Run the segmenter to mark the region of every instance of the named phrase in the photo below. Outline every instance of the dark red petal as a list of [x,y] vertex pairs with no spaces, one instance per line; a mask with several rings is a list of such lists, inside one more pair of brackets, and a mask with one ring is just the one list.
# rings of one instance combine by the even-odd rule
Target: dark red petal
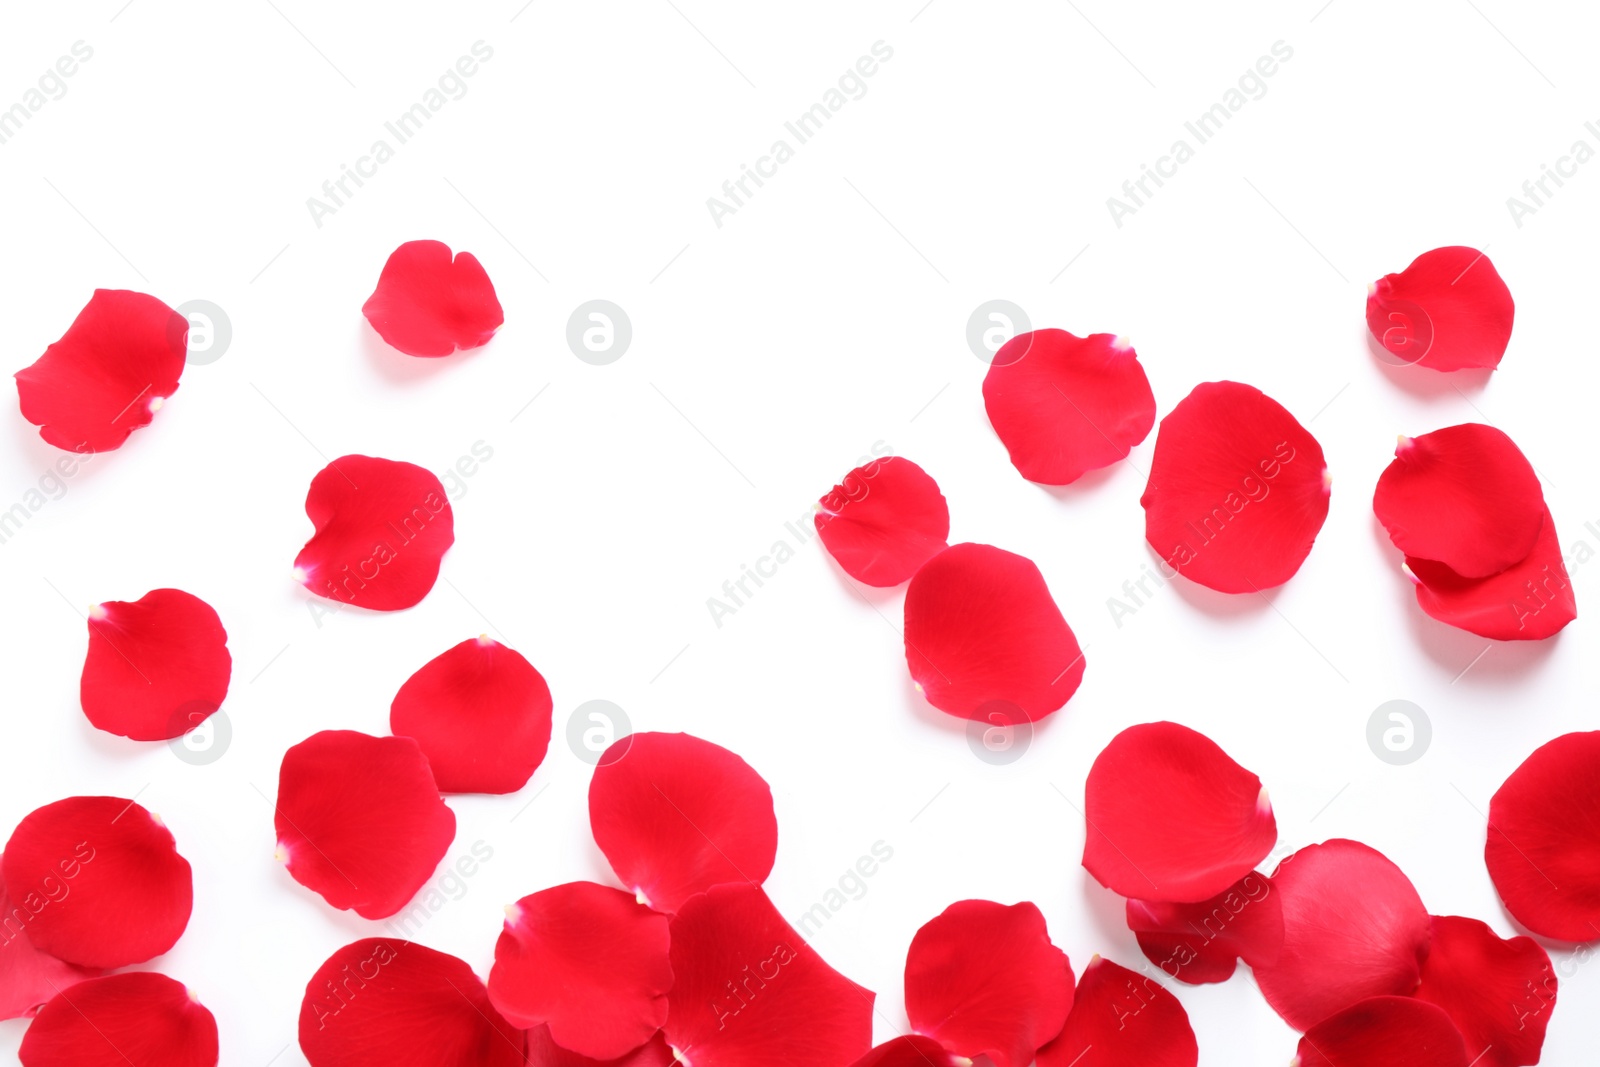
[[1408,557],[1405,564],[1416,583],[1418,605],[1430,617],[1486,638],[1501,640],[1540,640],[1552,637],[1577,617],[1575,595],[1558,540],[1553,516],[1546,507],[1538,539],[1528,557],[1497,575],[1481,579],[1468,579],[1431,560]]
[[963,543],[939,553],[918,571],[908,587],[904,608],[906,656],[911,676],[932,705],[955,716],[1007,725],[1041,720],[1064,705],[1078,689],[1086,664],[1075,636],[1051,596],[1040,571],[1030,559],[988,545]]
[[545,757],[552,730],[552,698],[545,680],[522,655],[483,635],[452,647],[417,670],[398,691],[391,705],[391,729],[394,734],[415,738],[428,759],[439,789],[444,792],[510,793],[522,789]]
[[1185,1010],[1179,1001],[1156,981],[1097,956],[1090,960],[1079,982],[1072,1010],[1060,1035],[1038,1054],[1039,1067],[1196,1067],[1199,1049]]
[[945,547],[950,525],[947,504],[934,479],[912,461],[891,455],[854,469],[821,501],[814,522],[825,548],[850,576],[870,586],[889,587],[907,581],[923,563]]
[[299,1018],[299,1045],[311,1067],[524,1067],[525,1036],[496,1012],[482,983],[467,964],[456,957],[404,940],[371,937],[342,947],[323,964],[308,983]]
[[381,273],[376,290],[363,306],[363,314],[388,344],[411,356],[438,357],[486,344],[504,321],[502,309],[488,275],[475,257],[466,251],[453,256],[448,244],[421,239],[400,245],[389,257]]
[[674,913],[693,895],[725,882],[762,883],[771,870],[776,855],[777,827],[769,785],[735,753],[687,734],[639,733],[619,739],[603,754],[590,783],[589,808],[593,837],[622,883],[658,912]]
[[1284,407],[1251,386],[1223,381],[1200,384],[1161,421],[1147,488],[1140,501],[1146,512],[1146,539],[1168,566],[1202,585],[1227,593],[1258,592],[1284,583],[1301,568],[1328,513],[1330,484],[1320,444]]
[[304,508],[316,531],[295,560],[296,579],[316,595],[374,610],[395,610],[415,605],[431,590],[438,576],[441,558],[454,542],[452,509],[440,480],[426,469],[409,463],[349,454],[329,464],[313,478]]
[[27,1030],[18,1053],[22,1067],[215,1067],[219,1060],[218,1031],[214,1016],[180,983],[155,972],[136,972],[91,979],[61,992],[42,1009]]
[[1220,747],[1202,734],[1173,722],[1134,725],[1118,734],[1097,757],[1088,774],[1085,789],[1086,839],[1082,865],[1103,885],[1124,897],[1163,902],[1199,902],[1228,890],[1268,854],[1276,840],[1276,821],[1259,778],[1232,760]]
[[1538,748],[1510,775],[1491,799],[1485,861],[1496,890],[1512,916],[1527,929],[1550,938],[1578,943],[1600,940],[1600,840],[1594,829],[1600,822],[1600,731],[1564,734]]
[[1463,577],[1481,578],[1498,573],[1526,558],[1532,552],[1545,520],[1546,507],[1538,477],[1521,451],[1509,437],[1494,427],[1478,424],[1461,424],[1411,438],[1401,437],[1394,459],[1380,478],[1374,496],[1373,508],[1395,546],[1408,555],[1439,562]]
[[88,615],[89,645],[80,685],[81,706],[96,728],[141,741],[168,740],[194,729],[219,708],[228,691],[232,663],[226,633],[215,610],[194,595],[175,589],[156,589],[134,602],[111,601],[95,606]]
[[1305,1033],[1299,1044],[1297,1057],[1290,1067],[1468,1067],[1470,1059],[1462,1039],[1446,1013],[1432,1005],[1409,997],[1379,996],[1362,1001],[1319,1022]]
[[649,1042],[616,1059],[600,1061],[585,1057],[559,1046],[551,1039],[548,1027],[540,1026],[527,1031],[528,1052],[527,1067],[672,1067],[677,1061],[661,1032],[654,1035]]
[[353,910],[366,919],[383,919],[398,912],[431,876],[455,835],[455,815],[442,801],[423,754],[414,739],[398,737],[375,737],[352,731],[322,731],[289,749],[282,760],[275,820],[279,857],[295,880],[322,896],[334,908]]
[[1067,956],[1050,941],[1044,917],[1031,901],[1009,906],[985,900],[966,900],[955,903],[918,930],[908,949],[904,977],[906,1013],[914,1030],[941,1043],[947,1050],[964,1057],[987,1056],[996,1067],[1029,1067],[1039,1049],[1059,1033],[1073,1003],[1073,976]]
[[190,865],[177,851],[173,835],[158,819],[134,801],[115,797],[73,797],[41,807],[24,818],[13,833],[0,861],[7,893],[14,905],[32,913],[25,930],[36,948],[65,961],[91,968],[112,969],[143,962],[170,950],[186,928],[192,908],[192,875]]
[[1422,253],[1402,273],[1383,276],[1370,287],[1366,308],[1367,326],[1379,343],[1400,361],[1443,371],[1497,367],[1510,341],[1515,310],[1511,293],[1486,255],[1471,247],[1449,246]]
[[34,364],[16,373],[22,416],[40,428],[40,436],[52,445],[82,454],[117,449],[132,431],[148,424],[163,399],[175,393],[187,358],[188,321],[153,296],[125,290],[97,290],[66,332]]
[[1146,957],[1168,976],[1192,984],[1223,982],[1234,973],[1238,958],[1256,967],[1276,962],[1283,945],[1284,925],[1281,902],[1268,877],[1254,870],[1219,895],[1198,903],[1165,903],[1128,899],[1125,918]]
[[1124,339],[1105,333],[1081,338],[1061,329],[1043,329],[1015,336],[997,351],[984,381],[983,393],[987,415],[1020,474],[1031,481],[1053,485],[1067,485],[1086,473],[1121,460],[1148,435],[1155,422],[1156,406],[1149,382],[1133,348]]
[[855,1061],[870,1050],[874,994],[834,971],[779,914],[759,886],[742,882],[717,886],[686,901],[671,922],[671,965],[674,976],[665,1031],[668,1044],[692,1067],[835,1067]]
[[66,963],[36,948],[26,932],[34,913],[12,901],[0,881],[0,1019],[31,1017],[58,993],[97,975],[99,971]]
[[1359,842],[1336,839],[1301,849],[1283,861],[1271,877],[1281,899],[1285,929],[1283,948],[1276,964],[1253,966],[1256,981],[1267,1001],[1290,1025],[1303,1032],[1322,1019],[1367,998],[1386,995],[1408,996],[1416,990],[1430,940],[1430,918],[1409,878],[1382,854]]
[[908,1035],[893,1039],[874,1048],[850,1067],[970,1067],[970,1061],[955,1056],[933,1039],[917,1035]]
[[1467,1053],[1477,1067],[1525,1067],[1539,1062],[1547,1025],[1556,1001],[1558,982],[1546,951],[1529,937],[1499,938],[1490,927],[1478,920],[1455,916],[1433,916],[1431,949],[1422,969],[1422,983],[1414,995],[1445,1010],[1464,1039]]
[[510,908],[496,947],[488,988],[491,1001],[513,1025],[526,1029],[546,1025],[551,1038],[561,1047],[599,1061],[618,1058],[646,1043],[665,1022],[672,973],[668,960],[669,934],[667,917],[640,904],[628,893],[590,882],[572,882],[529,895]]

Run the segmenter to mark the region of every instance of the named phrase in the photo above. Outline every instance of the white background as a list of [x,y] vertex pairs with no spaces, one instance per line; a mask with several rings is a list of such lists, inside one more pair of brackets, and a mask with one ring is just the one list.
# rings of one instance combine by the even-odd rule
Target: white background
[[[234,343],[218,362],[192,368],[153,425],[87,467],[0,549],[5,693],[0,825],[77,792],[134,796],[166,820],[195,869],[196,911],[180,945],[151,965],[188,983],[220,1019],[225,1065],[300,1064],[295,1022],[305,980],[336,946],[385,929],[328,907],[276,866],[270,802],[284,748],[325,727],[384,732],[392,693],[426,658],[485,630],[525,653],[550,681],[558,736],[531,785],[515,797],[458,797],[456,856],[482,840],[495,855],[417,937],[486,971],[505,904],[542,886],[610,875],[587,833],[587,768],[561,740],[567,714],[589,698],[615,700],[639,729],[688,730],[742,753],[774,786],[782,837],[768,892],[797,917],[880,839],[895,855],[814,940],[831,964],[879,993],[878,1040],[905,1026],[899,977],[910,935],[954,899],[1036,900],[1077,970],[1095,953],[1141,965],[1118,902],[1080,869],[1082,780],[1094,755],[1123,726],[1167,717],[1204,730],[1271,788],[1284,852],[1337,835],[1368,841],[1406,869],[1432,911],[1476,916],[1512,934],[1481,861],[1488,797],[1533,747],[1594,722],[1593,618],[1533,647],[1493,644],[1422,618],[1369,506],[1396,435],[1481,419],[1510,432],[1539,469],[1565,546],[1598,547],[1594,425],[1597,162],[1517,228],[1505,201],[1600,119],[1592,10],[1494,1],[1177,4],[818,3],[777,7],[706,0],[352,5],[97,0],[10,7],[0,45],[0,106],[10,106],[79,39],[94,56],[0,151],[5,370],[25,367],[62,333],[97,285],[216,302],[232,319]],[[1327,524],[1300,574],[1262,600],[1173,584],[1117,627],[1105,602],[1151,562],[1138,503],[1155,435],[1117,467],[1059,491],[1022,481],[985,420],[967,316],[994,297],[1021,304],[1035,325],[1130,336],[1166,413],[1199,380],[1251,382],[1290,408],[1322,441],[1335,482]],[[761,555],[879,440],[933,473],[951,503],[952,539],[990,542],[1034,558],[1088,653],[1085,684],[1012,766],[989,766],[910,686],[898,631],[902,593],[854,591],[813,540],[718,629],[705,601]],[[327,458],[360,451],[446,470],[480,440],[494,450],[455,501],[457,540],[434,591],[413,611],[315,617],[289,569],[309,531],[303,493]],[[209,767],[92,730],[76,705],[87,605],[176,585],[213,603],[230,631],[232,747]],[[1518,300],[1516,331],[1500,372],[1454,377],[1379,365],[1364,342],[1364,285],[1428,248],[1456,242],[1486,248]],[[505,304],[506,325],[486,349],[431,362],[385,348],[359,313],[390,250],[430,237],[480,256]],[[1208,1065],[1287,1062],[1297,1041],[1241,972],[1228,985],[1180,989]],[[1281,39],[1294,56],[1147,206],[1115,227],[1104,204]],[[895,52],[849,105],[719,229],[704,204],[881,39]],[[494,58],[338,212],[315,226],[305,204],[481,38]],[[1563,979],[1543,1062],[1565,1067],[1593,1047],[1600,977],[1552,945]],[[594,297],[626,308],[635,340],[616,364],[587,366],[565,346],[567,316]],[[1396,697],[1424,707],[1435,737],[1418,763],[1390,767],[1366,747],[1368,715]],[[10,406],[0,438],[0,507],[19,501],[58,456]],[[1597,591],[1593,562],[1573,568],[1581,611]],[[0,1025],[8,1053],[25,1026]]]

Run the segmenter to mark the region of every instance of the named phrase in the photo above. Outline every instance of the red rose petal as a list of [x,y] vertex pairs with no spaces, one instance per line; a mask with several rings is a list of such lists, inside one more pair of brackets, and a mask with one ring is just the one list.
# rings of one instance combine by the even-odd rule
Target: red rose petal
[[[99,971],[66,963],[36,948],[26,933],[33,913],[12,901],[0,882],[0,1019],[31,1017],[57,994],[87,979],[98,976]],[[43,908],[45,899],[41,896],[36,901]]]
[[1227,593],[1258,592],[1284,583],[1296,573],[1310,551],[1329,509],[1329,484],[1322,449],[1314,437],[1283,407],[1252,386],[1223,381],[1200,384],[1161,421],[1148,484],[1140,503],[1146,510],[1146,539],[1168,565],[1197,583]]
[[1118,734],[1097,757],[1088,774],[1085,789],[1086,839],[1082,865],[1103,885],[1122,896],[1151,901],[1195,902],[1220,894],[1253,870],[1276,842],[1276,821],[1259,778],[1232,760],[1219,746],[1202,734],[1173,722],[1134,725]]
[[1483,637],[1498,640],[1542,640],[1555,635],[1577,616],[1575,594],[1557,537],[1554,518],[1545,507],[1541,530],[1532,552],[1525,559],[1500,573],[1484,579],[1465,579],[1438,562],[1408,556],[1406,566],[1416,582],[1416,598],[1421,609],[1432,618]]
[[820,501],[814,524],[826,549],[850,576],[870,586],[890,587],[908,580],[924,562],[946,547],[949,525],[948,506],[936,483],[921,467],[906,459],[890,456],[854,469]]
[[504,321],[502,309],[488,275],[475,257],[464,251],[452,257],[450,246],[437,241],[423,240],[402,243],[389,257],[381,273],[376,290],[363,306],[364,316],[389,345],[411,356],[439,357],[486,344]]
[[671,1067],[678,1062],[662,1034],[658,1033],[647,1043],[616,1059],[600,1061],[579,1055],[556,1044],[551,1038],[547,1027],[542,1026],[527,1030],[528,1053],[527,1067]]
[[468,965],[456,957],[413,943],[387,938],[369,938],[339,948],[319,969],[307,985],[299,1020],[299,1045],[311,1067],[524,1067],[525,1036],[496,1012],[481,982]]
[[88,617],[89,645],[80,685],[80,701],[87,718],[99,729],[141,741],[168,740],[194,729],[219,708],[228,691],[232,663],[226,633],[215,610],[194,595],[175,589],[156,589],[134,602],[109,601],[92,608]]
[[1043,329],[1015,336],[998,350],[985,377],[983,393],[987,414],[1017,470],[1028,480],[1049,485],[1066,485],[1088,472],[1124,459],[1151,432],[1157,408],[1149,382],[1133,348],[1123,339],[1106,333],[1080,338],[1060,329]]
[[1362,1001],[1318,1023],[1307,1031],[1299,1043],[1297,1058],[1290,1067],[1469,1067],[1469,1057],[1462,1039],[1446,1013],[1432,1005],[1409,997],[1379,996]]
[[590,882],[572,882],[529,895],[510,908],[496,948],[488,985],[491,1002],[514,1025],[525,1029],[546,1026],[552,1039],[563,1048],[600,1061],[620,1057],[646,1043],[665,1022],[672,973],[668,960],[668,918],[636,902],[628,893]]
[[415,738],[427,757],[440,791],[507,794],[522,789],[545,757],[552,730],[552,697],[544,678],[517,652],[483,636],[461,642],[424,665],[402,685],[391,704],[391,729],[394,734]]
[[16,373],[22,416],[40,428],[40,436],[55,447],[86,454],[119,448],[133,430],[149,424],[161,401],[175,392],[187,358],[188,321],[153,296],[126,290],[97,290],[66,332],[34,364]]
[[438,576],[441,558],[454,542],[453,513],[441,481],[426,469],[409,463],[349,454],[331,463],[314,477],[304,507],[316,530],[295,560],[296,577],[308,590],[326,598],[374,610],[391,611],[415,605],[431,590]]
[[1276,962],[1283,945],[1284,925],[1281,902],[1268,877],[1254,870],[1220,894],[1200,903],[1170,903],[1127,900],[1126,921],[1145,956],[1168,976],[1191,984],[1220,983],[1233,975],[1239,958],[1256,967]]
[[1488,258],[1476,249],[1460,246],[1437,248],[1418,256],[1404,272],[1384,276],[1370,287],[1366,308],[1368,328],[1381,345],[1402,362],[1442,371],[1497,367],[1510,341],[1515,310],[1511,293]]
[[1433,916],[1431,949],[1422,969],[1422,982],[1414,996],[1444,1009],[1462,1035],[1469,1056],[1477,1067],[1525,1067],[1539,1062],[1547,1025],[1556,1001],[1558,983],[1545,950],[1529,937],[1499,938],[1486,924],[1474,919],[1455,916]]
[[182,984],[156,972],[133,972],[92,979],[67,989],[46,1004],[28,1028],[18,1053],[22,1067],[215,1067],[219,1060],[218,1030],[213,1014],[196,1000]]
[[671,965],[674,976],[665,1031],[668,1043],[691,1067],[767,1067],[776,1062],[788,1067],[840,1067],[861,1057],[870,1050],[874,994],[834,971],[781,917],[759,886],[743,882],[717,886],[685,902],[671,922]]
[[603,754],[590,783],[589,806],[593,837],[622,883],[658,912],[675,913],[693,895],[725,882],[762,883],[770,872],[776,855],[777,827],[769,785],[735,753],[687,734],[641,733],[619,739]]
[[1086,663],[1077,641],[1053,599],[1037,566],[1029,559],[988,545],[963,543],[939,553],[919,570],[909,585],[904,606],[906,657],[911,675],[931,705],[956,716],[1008,725],[1043,719],[1064,705],[1079,687]]
[[1503,783],[1491,800],[1485,860],[1497,892],[1513,917],[1527,929],[1550,938],[1578,943],[1600,940],[1600,841],[1593,829],[1600,824],[1600,731],[1564,734],[1535,750]]
[[1039,1067],[1196,1067],[1199,1049],[1185,1010],[1179,1001],[1156,981],[1097,956],[1090,960],[1079,982],[1071,1012],[1060,1035],[1038,1054]]
[[1382,854],[1359,842],[1335,839],[1301,849],[1283,861],[1271,877],[1281,899],[1285,928],[1283,947],[1277,963],[1252,967],[1258,985],[1270,1005],[1294,1028],[1304,1031],[1323,1019],[1369,997],[1412,994],[1417,988],[1430,940],[1431,920],[1410,880]]
[[148,811],[133,801],[114,797],[73,797],[40,807],[24,818],[13,833],[0,860],[7,894],[13,903],[33,914],[25,929],[35,948],[65,961],[92,968],[113,969],[143,962],[170,950],[186,928],[192,908],[192,875],[190,865],[177,851],[172,833]]
[[280,858],[293,878],[339,909],[352,910],[366,919],[383,919],[398,912],[432,875],[454,837],[456,818],[440,797],[424,756],[414,739],[398,737],[374,737],[351,731],[323,731],[288,749],[281,764],[275,823]]
[[1039,1049],[1059,1033],[1073,1002],[1073,976],[1067,955],[1051,943],[1043,915],[1031,901],[1008,906],[985,900],[966,900],[955,903],[917,931],[908,950],[905,971],[905,1006],[914,1031],[938,1041],[949,1051],[970,1059],[986,1054],[996,1067],[1028,1067]]
[[971,1061],[953,1055],[938,1042],[930,1038],[918,1035],[908,1035],[893,1039],[874,1048],[850,1067],[970,1067]]

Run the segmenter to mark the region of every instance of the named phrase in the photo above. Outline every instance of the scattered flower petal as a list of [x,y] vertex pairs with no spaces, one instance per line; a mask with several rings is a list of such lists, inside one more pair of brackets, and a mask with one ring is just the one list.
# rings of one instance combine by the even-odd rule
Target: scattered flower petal
[[1490,260],[1479,250],[1462,246],[1448,246],[1424,252],[1401,273],[1387,275],[1370,286],[1366,309],[1367,326],[1380,345],[1402,362],[1442,371],[1497,367],[1510,341],[1515,309],[1511,294]]
[[1484,579],[1467,579],[1434,561],[1409,556],[1405,563],[1415,582],[1418,605],[1429,617],[1483,637],[1498,640],[1542,640],[1553,636],[1577,617],[1574,589],[1562,555],[1553,518],[1546,507],[1538,538],[1529,556],[1503,572]]
[[156,972],[135,972],[90,979],[60,993],[41,1010],[24,1035],[18,1056],[23,1067],[215,1067],[219,1061],[218,1031],[214,1016],[180,983]]
[[937,1040],[919,1035],[906,1035],[878,1045],[850,1067],[971,1067],[971,1060],[954,1055],[945,1049]]
[[934,479],[913,461],[891,455],[854,469],[821,501],[814,522],[823,544],[848,575],[870,586],[889,587],[907,581],[925,561],[945,548],[950,524],[947,504]]
[[1090,960],[1079,982],[1071,1012],[1060,1035],[1038,1053],[1038,1067],[1193,1067],[1198,1063],[1198,1046],[1186,1012],[1180,1002],[1157,981],[1097,956]]
[[1529,937],[1499,938],[1490,927],[1478,920],[1455,916],[1433,916],[1431,948],[1422,969],[1422,982],[1414,996],[1444,1009],[1462,1035],[1468,1053],[1476,1067],[1525,1067],[1539,1062],[1546,1029],[1557,995],[1558,982],[1546,951]]
[[579,1055],[556,1044],[551,1038],[547,1027],[539,1026],[527,1031],[528,1050],[527,1067],[671,1067],[678,1063],[663,1035],[658,1033],[642,1046],[616,1059],[600,1061]]
[[[87,979],[96,977],[100,971],[66,963],[35,948],[26,932],[33,912],[12,901],[0,882],[0,1019],[31,1018],[57,994]],[[34,902],[41,908],[46,906],[46,898],[39,896]]]
[[91,723],[101,730],[142,741],[168,740],[194,729],[220,707],[228,691],[232,662],[227,646],[227,635],[215,610],[203,600],[177,589],[156,589],[134,602],[110,601],[94,607],[88,617],[89,645],[80,685],[81,706]]
[[1319,1022],[1308,1030],[1299,1043],[1298,1054],[1291,1067],[1468,1067],[1470,1060],[1462,1038],[1446,1013],[1431,1004],[1408,997],[1379,996],[1361,1001]]
[[411,356],[440,357],[486,344],[505,320],[491,280],[477,259],[467,251],[453,255],[448,245],[438,241],[420,240],[403,243],[390,255],[380,275],[376,290],[363,306],[363,314],[387,344]]
[[1220,983],[1233,975],[1239,958],[1255,967],[1276,962],[1283,945],[1284,925],[1281,902],[1268,876],[1253,871],[1221,893],[1200,903],[1166,903],[1129,899],[1126,905],[1126,920],[1146,957],[1168,976],[1190,984]]

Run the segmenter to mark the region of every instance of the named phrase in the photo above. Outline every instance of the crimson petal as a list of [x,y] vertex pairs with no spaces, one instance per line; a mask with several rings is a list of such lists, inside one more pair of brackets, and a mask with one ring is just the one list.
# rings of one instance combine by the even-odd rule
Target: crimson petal
[[1252,871],[1220,894],[1199,903],[1167,903],[1129,899],[1126,905],[1126,920],[1145,956],[1168,976],[1190,984],[1220,983],[1233,975],[1239,958],[1254,966],[1274,964],[1281,952],[1284,934],[1283,908],[1268,876]]
[[1476,1067],[1525,1067],[1539,1062],[1547,1025],[1557,997],[1558,982],[1546,951],[1529,937],[1499,938],[1490,927],[1478,920],[1455,916],[1433,916],[1431,949],[1422,969],[1422,982],[1414,996],[1446,1010],[1464,1039],[1467,1051]]
[[168,740],[194,729],[219,708],[228,691],[232,662],[227,646],[227,635],[215,610],[199,598],[177,589],[156,589],[134,602],[107,601],[91,609],[88,619],[89,645],[80,685],[80,701],[87,718],[99,729],[141,741]]
[[1379,344],[1403,362],[1442,371],[1497,367],[1508,345],[1512,331],[1515,307],[1510,291],[1486,255],[1471,247],[1447,246],[1422,253],[1402,273],[1385,275],[1370,287],[1366,308],[1367,325]]
[[61,992],[42,1009],[30,1025],[18,1052],[22,1067],[215,1067],[219,1059],[218,1031],[214,1016],[180,983],[158,973],[136,972],[91,979]]
[[[31,1017],[58,993],[99,974],[98,970],[69,964],[35,948],[26,931],[34,913],[12,901],[0,881],[0,1019]],[[35,900],[41,908],[47,905],[44,897]]]
[[1039,1067],[1196,1067],[1199,1047],[1182,1003],[1155,980],[1097,956],[1090,960],[1079,982],[1072,1010],[1060,1035],[1038,1054]]
[[938,1041],[919,1035],[906,1035],[878,1045],[850,1067],[970,1067],[971,1061],[954,1055],[947,1050]]
[[1439,562],[1407,556],[1406,565],[1416,583],[1416,598],[1421,609],[1432,618],[1483,637],[1498,640],[1542,640],[1555,635],[1577,616],[1575,594],[1557,537],[1553,516],[1546,506],[1537,541],[1528,557],[1504,571],[1484,579],[1466,579]]
[[946,547],[949,525],[948,506],[934,479],[912,461],[891,455],[850,471],[835,489],[821,499],[814,523],[824,546],[849,576],[870,586],[890,587],[908,580],[924,562]]
[[678,1062],[662,1034],[658,1032],[650,1041],[622,1056],[611,1060],[601,1061],[582,1056],[558,1045],[551,1039],[548,1027],[540,1026],[527,1031],[528,1054],[526,1067],[671,1067]]
[[362,307],[365,317],[389,345],[411,356],[440,357],[486,344],[505,320],[491,280],[477,259],[467,251],[453,256],[449,246],[439,241],[421,240],[401,244],[387,259],[374,292]]
[[1290,1067],[1469,1067],[1469,1057],[1462,1038],[1446,1013],[1431,1004],[1408,997],[1378,996],[1362,1001],[1323,1020],[1307,1030],[1299,1044],[1297,1057]]

